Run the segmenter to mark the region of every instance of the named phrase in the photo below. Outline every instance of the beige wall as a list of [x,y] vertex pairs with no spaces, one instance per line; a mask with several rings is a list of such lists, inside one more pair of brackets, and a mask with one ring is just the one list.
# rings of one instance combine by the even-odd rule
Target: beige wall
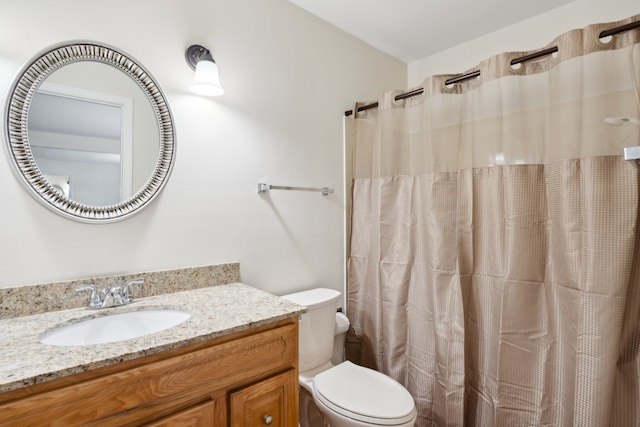
[[471,69],[483,60],[500,53],[511,51],[525,51],[541,49],[559,35],[574,28],[581,28],[594,23],[617,21],[640,13],[640,0],[576,0],[558,8],[468,42],[416,61],[412,62],[408,65],[408,81],[409,87],[419,86],[427,76],[439,74],[457,74]]
[[[406,86],[406,66],[302,11],[285,0],[115,0],[96,2],[81,0],[0,0],[0,103],[4,105],[8,89],[18,69],[36,53],[53,44],[68,40],[97,40],[119,48],[140,61],[152,73],[166,93],[174,115],[177,132],[177,159],[173,173],[161,196],[145,211],[123,222],[101,225],[84,224],[64,219],[41,206],[19,185],[4,151],[0,151],[0,184],[3,190],[0,205],[0,287],[81,278],[91,276],[240,261],[242,281],[277,294],[321,285],[342,290],[344,271],[343,113],[356,99],[368,99],[389,88]],[[193,76],[184,59],[185,48],[194,42],[209,47],[218,63],[226,94],[219,98],[203,98],[188,93],[188,85]],[[279,185],[335,187],[336,193],[325,198],[317,193],[275,191],[267,196],[256,195],[256,183],[262,178]]]

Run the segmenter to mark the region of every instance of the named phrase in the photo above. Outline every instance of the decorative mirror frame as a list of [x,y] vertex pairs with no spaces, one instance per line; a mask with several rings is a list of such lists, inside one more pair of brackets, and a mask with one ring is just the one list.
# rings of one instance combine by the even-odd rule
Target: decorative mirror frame
[[[165,185],[171,173],[175,157],[175,133],[173,119],[166,99],[162,91],[150,73],[129,56],[111,47],[96,42],[68,42],[49,49],[38,55],[19,72],[10,90],[5,109],[6,129],[6,148],[20,180],[37,200],[48,208],[65,217],[82,222],[95,223],[105,223],[123,220],[137,213],[154,199]],[[75,201],[63,195],[46,179],[37,165],[29,143],[27,123],[30,104],[41,83],[53,72],[62,66],[79,61],[98,61],[112,66],[122,71],[136,82],[149,99],[158,122],[160,141],[159,155],[154,171],[144,186],[130,198],[119,203],[106,206],[90,206]]]

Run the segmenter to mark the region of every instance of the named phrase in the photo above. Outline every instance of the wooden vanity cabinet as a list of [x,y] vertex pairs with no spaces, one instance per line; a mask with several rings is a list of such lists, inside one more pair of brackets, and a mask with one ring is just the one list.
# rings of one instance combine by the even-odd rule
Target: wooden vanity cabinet
[[0,394],[0,425],[30,426],[57,425],[61,426],[86,425],[111,426],[144,425],[156,427],[181,426],[263,426],[296,427],[298,422],[298,318],[294,317],[286,320],[152,355],[22,388]]

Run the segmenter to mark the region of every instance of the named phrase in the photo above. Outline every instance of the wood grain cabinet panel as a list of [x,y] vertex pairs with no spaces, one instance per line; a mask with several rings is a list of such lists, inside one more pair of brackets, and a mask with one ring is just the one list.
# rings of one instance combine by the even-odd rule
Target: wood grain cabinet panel
[[230,415],[231,425],[235,427],[254,427],[261,426],[284,427],[296,427],[298,423],[298,397],[297,393],[298,387],[298,378],[294,369],[246,387],[230,394]]
[[209,401],[184,410],[183,410],[152,423],[146,425],[149,427],[174,427],[178,426],[183,427],[208,427],[214,425],[215,404],[213,401]]
[[287,420],[295,420],[297,426],[298,396],[297,378],[298,364],[298,317],[221,337],[83,373],[0,394],[0,425],[32,426],[119,425],[149,425],[157,427],[173,425],[226,427],[229,423],[228,405],[230,393],[240,390],[256,390],[268,404],[285,408]]

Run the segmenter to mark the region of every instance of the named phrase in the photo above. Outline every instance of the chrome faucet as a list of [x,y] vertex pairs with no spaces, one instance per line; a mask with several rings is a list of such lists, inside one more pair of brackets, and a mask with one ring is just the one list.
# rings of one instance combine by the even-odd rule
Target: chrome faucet
[[91,294],[88,307],[90,309],[100,309],[110,307],[123,305],[131,303],[133,299],[131,295],[129,287],[132,285],[144,283],[144,279],[139,278],[130,280],[123,286],[111,286],[99,291],[96,284],[88,285],[82,285],[75,288],[76,291],[90,290]]
[[129,290],[130,285],[141,285],[145,282],[143,278],[136,278],[138,279],[134,279],[127,281],[122,289],[122,293],[121,296],[123,304],[128,304],[132,302],[133,300],[130,293],[130,288]]

